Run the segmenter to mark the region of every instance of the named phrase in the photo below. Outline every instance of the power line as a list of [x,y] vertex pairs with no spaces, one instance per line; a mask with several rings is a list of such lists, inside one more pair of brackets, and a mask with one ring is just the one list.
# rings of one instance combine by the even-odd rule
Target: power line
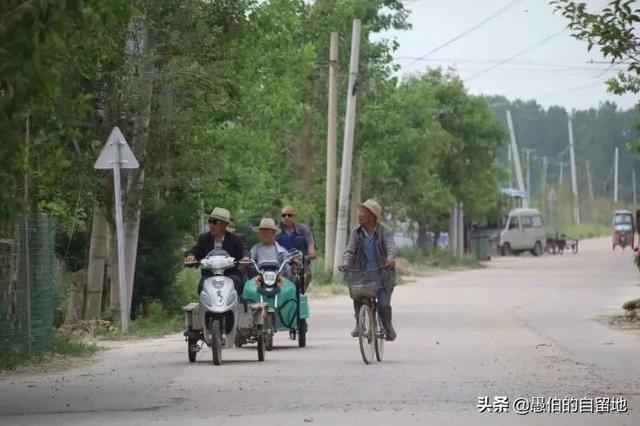
[[500,61],[497,63],[480,71],[463,80],[468,81],[475,78],[485,74],[498,67],[540,46],[544,44],[563,33],[567,30],[565,29],[560,31],[549,36],[518,52],[510,57]]
[[434,48],[425,54],[416,59],[407,66],[413,65],[416,62],[444,48],[481,27],[498,16],[517,4],[524,0],[512,0],[512,1],[491,15],[470,28],[464,31],[453,38],[438,46]]

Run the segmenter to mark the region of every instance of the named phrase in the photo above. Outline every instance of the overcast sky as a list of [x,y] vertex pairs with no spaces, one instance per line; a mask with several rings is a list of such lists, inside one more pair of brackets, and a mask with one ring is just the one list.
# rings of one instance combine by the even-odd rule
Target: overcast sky
[[[637,95],[616,96],[607,92],[604,81],[616,73],[608,63],[596,63],[604,60],[599,51],[588,52],[586,44],[571,37],[569,31],[562,32],[568,22],[562,16],[554,12],[547,0],[407,0],[406,4],[411,13],[409,19],[413,26],[413,30],[386,32],[381,37],[398,40],[400,46],[395,54],[396,62],[402,66],[401,75],[420,71],[432,66],[455,67],[472,94],[500,94],[510,98],[535,99],[544,106],[561,105],[570,109],[587,109],[607,100],[616,102],[621,108],[632,108],[639,99]],[[469,30],[506,7],[506,9],[467,35],[422,58],[427,53]],[[586,0],[591,8],[599,8],[605,4],[606,0]]]

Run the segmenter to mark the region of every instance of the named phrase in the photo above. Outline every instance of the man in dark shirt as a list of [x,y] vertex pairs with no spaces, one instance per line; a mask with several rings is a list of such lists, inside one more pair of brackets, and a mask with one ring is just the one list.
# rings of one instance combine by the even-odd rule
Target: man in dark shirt
[[316,251],[314,239],[309,227],[301,223],[296,222],[295,217],[295,211],[293,207],[289,206],[285,206],[282,210],[281,215],[282,218],[280,226],[281,231],[276,238],[277,242],[288,251],[295,249],[300,250],[304,256],[303,260],[304,264],[304,289],[306,290],[311,280],[311,273],[310,262],[316,257]]
[[[201,234],[198,238],[195,246],[187,252],[185,262],[201,261],[209,253],[215,249],[222,249],[238,261],[249,262],[249,252],[242,238],[228,231],[227,228],[230,222],[230,212],[226,208],[215,207],[208,219],[209,227],[209,232]],[[225,271],[225,275],[233,279],[237,293],[241,296],[244,285],[240,269],[236,266]],[[201,279],[198,286],[197,294],[199,296],[202,290],[204,279],[211,275],[211,271],[201,269]],[[241,266],[243,270],[247,266]]]

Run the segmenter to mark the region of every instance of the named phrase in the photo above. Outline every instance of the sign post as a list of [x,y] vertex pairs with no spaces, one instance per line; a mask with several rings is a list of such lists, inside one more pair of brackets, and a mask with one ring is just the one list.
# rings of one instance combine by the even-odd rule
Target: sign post
[[94,169],[103,170],[113,169],[115,201],[116,225],[117,251],[118,258],[119,296],[121,320],[121,329],[123,334],[129,334],[129,317],[127,295],[127,286],[125,270],[124,236],[123,223],[121,180],[120,169],[137,169],[139,164],[133,153],[127,143],[122,133],[118,127],[114,127],[100,155],[95,164]]

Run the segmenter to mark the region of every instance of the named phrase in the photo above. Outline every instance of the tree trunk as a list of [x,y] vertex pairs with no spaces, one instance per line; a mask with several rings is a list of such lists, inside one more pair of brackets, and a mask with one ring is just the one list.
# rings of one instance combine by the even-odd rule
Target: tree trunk
[[129,25],[129,36],[126,43],[125,52],[128,58],[126,69],[127,78],[125,82],[123,102],[123,109],[128,119],[127,127],[130,131],[129,140],[131,148],[141,164],[140,168],[128,173],[126,197],[124,201],[124,219],[125,257],[128,304],[127,309],[130,314],[136,263],[141,208],[144,185],[144,162],[147,147],[151,114],[155,71],[151,55],[152,39],[150,31],[144,19],[137,19]]
[[85,302],[84,319],[90,320],[99,318],[101,313],[103,287],[106,255],[107,237],[108,226],[104,209],[100,206],[95,206],[93,214],[88,270],[87,273],[87,294]]
[[425,223],[417,222],[418,228],[418,234],[417,247],[421,254],[426,254],[428,249],[427,226]]

